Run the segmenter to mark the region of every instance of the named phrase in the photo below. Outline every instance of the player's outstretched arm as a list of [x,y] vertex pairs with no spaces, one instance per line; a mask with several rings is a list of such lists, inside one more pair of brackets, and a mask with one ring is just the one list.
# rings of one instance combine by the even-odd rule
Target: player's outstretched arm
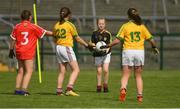
[[103,46],[100,47],[101,49],[108,48],[112,47],[116,45],[120,42],[120,39],[117,38],[110,43],[110,44]]
[[53,36],[53,32],[51,31],[46,30],[46,35],[49,36]]
[[84,46],[90,50],[94,49],[93,48],[93,46],[92,46],[88,43],[84,41],[81,37],[78,36],[75,38],[77,42]]
[[156,44],[154,40],[155,39],[151,39],[147,41],[151,42],[150,43],[152,47],[154,54],[158,55],[159,53],[159,51],[157,47],[156,48]]
[[95,47],[96,46],[95,43],[89,42],[88,44],[91,46]]
[[86,47],[88,47],[88,43],[87,43],[80,37],[78,36],[75,38],[77,42]]
[[112,41],[113,42],[109,44],[109,47],[112,47],[116,45],[120,42],[120,39],[116,38],[116,39]]

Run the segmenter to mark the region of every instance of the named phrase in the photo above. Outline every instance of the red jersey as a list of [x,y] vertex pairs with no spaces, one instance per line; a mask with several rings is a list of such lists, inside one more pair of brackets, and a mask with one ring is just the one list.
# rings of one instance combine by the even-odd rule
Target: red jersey
[[46,31],[42,28],[25,20],[26,21],[23,21],[15,26],[10,36],[11,36],[12,39],[16,41],[16,55],[17,59],[25,60],[28,59],[33,59],[35,54],[35,50],[37,41],[38,38],[42,38],[44,35]]

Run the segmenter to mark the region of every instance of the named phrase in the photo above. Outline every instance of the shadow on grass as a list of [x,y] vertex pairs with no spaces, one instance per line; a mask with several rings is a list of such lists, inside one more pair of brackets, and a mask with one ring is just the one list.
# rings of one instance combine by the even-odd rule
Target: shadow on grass
[[96,91],[88,90],[78,90],[75,92],[81,92],[86,93],[84,92],[91,93],[96,93]]
[[0,93],[0,95],[14,95],[14,93],[12,92],[2,92],[4,93]]
[[38,93],[34,93],[40,95],[45,95],[50,96],[48,95],[53,95],[53,96],[57,94],[53,93],[45,92],[42,92]]

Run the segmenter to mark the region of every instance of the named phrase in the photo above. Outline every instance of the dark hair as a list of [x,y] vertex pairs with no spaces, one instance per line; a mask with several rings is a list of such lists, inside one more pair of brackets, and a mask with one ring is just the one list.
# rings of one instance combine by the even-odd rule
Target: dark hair
[[137,25],[141,25],[142,24],[142,20],[141,17],[140,17],[138,12],[137,9],[133,8],[129,8],[127,13],[129,18],[133,20]]
[[70,16],[71,12],[69,8],[68,7],[64,7],[60,9],[60,17],[59,22],[62,23],[66,20],[63,19],[66,18],[69,14]]
[[98,24],[99,20],[104,20],[106,23],[106,19],[102,17],[103,18],[98,18],[96,23]]
[[21,20],[29,20],[31,15],[31,12],[28,10],[23,10],[21,14]]

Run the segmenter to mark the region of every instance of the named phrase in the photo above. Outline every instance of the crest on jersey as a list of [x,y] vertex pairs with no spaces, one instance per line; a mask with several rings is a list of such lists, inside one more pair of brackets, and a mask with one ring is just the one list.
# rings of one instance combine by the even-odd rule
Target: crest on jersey
[[104,41],[107,41],[107,37],[104,37]]
[[100,33],[100,35],[98,35],[98,39],[101,40],[103,39],[103,37]]

